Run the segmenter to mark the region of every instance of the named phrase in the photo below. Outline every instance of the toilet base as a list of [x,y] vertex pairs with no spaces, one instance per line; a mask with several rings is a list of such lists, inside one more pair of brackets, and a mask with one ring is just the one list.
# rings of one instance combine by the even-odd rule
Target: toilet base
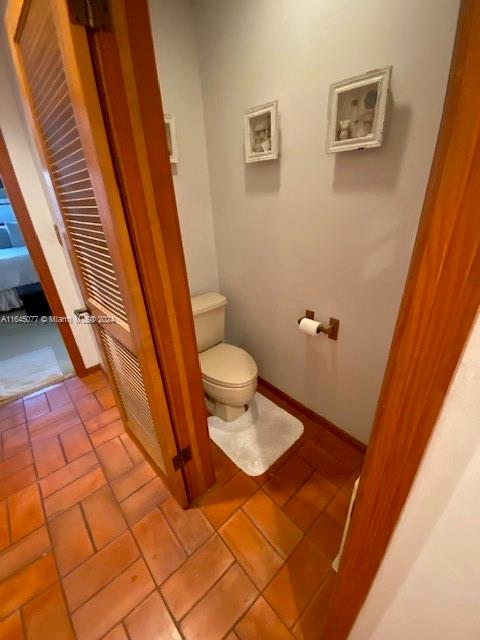
[[208,411],[212,414],[217,416],[225,422],[229,422],[234,420],[238,418],[246,412],[246,406],[236,407],[218,402],[216,402],[210,398],[207,397],[205,398]]
[[235,407],[220,403],[216,402],[215,405],[215,415],[224,421],[229,422],[234,420],[238,418],[245,413],[246,410],[244,406],[240,407]]

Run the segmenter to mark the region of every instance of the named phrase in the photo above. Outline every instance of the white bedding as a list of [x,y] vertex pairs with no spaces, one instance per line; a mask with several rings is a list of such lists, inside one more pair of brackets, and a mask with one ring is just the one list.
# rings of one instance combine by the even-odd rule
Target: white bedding
[[0,249],[0,291],[7,289],[11,289],[29,284],[39,282],[39,278],[27,249],[24,245],[20,247],[15,247]]

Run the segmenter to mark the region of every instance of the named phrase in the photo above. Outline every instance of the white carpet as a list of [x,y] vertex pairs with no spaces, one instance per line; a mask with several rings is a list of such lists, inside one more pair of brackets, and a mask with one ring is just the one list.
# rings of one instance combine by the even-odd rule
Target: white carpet
[[[47,323],[37,322],[33,323],[21,322],[0,322],[0,356],[1,360],[14,357],[23,354],[27,354],[46,347],[52,347],[57,361],[64,376],[68,376],[74,374],[74,369],[63,341],[58,325],[51,323]],[[27,314],[22,310],[8,314],[11,316],[24,316]]]
[[233,462],[249,476],[262,475],[302,434],[304,429],[303,424],[299,420],[259,393],[256,393],[246,413],[232,422],[225,422],[216,416],[208,417],[209,433],[211,438]]
[[63,379],[63,375],[53,351],[51,347],[45,347],[31,352],[0,361],[0,401],[13,397],[34,391],[50,384],[60,379]]

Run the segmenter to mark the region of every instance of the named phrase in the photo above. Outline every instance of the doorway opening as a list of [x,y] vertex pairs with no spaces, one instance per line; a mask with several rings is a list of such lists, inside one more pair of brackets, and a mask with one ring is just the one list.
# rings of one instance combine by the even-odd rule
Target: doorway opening
[[84,375],[85,368],[69,325],[52,322],[52,316],[65,317],[65,313],[17,182],[4,140],[0,133],[0,404],[58,382],[75,374]]
[[47,320],[52,314],[37,272],[17,220],[7,192],[0,177],[0,357],[0,401],[5,401],[29,391],[58,381],[73,374],[73,366],[56,324]]

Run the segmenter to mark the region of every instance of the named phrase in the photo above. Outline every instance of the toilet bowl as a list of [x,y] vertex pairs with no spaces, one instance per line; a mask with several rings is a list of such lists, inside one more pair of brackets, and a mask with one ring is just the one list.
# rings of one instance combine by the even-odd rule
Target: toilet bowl
[[210,411],[225,421],[232,421],[241,416],[245,411],[256,392],[257,384],[257,367],[255,361],[249,353],[239,347],[223,342],[226,298],[219,293],[207,293],[191,298],[198,347],[203,386],[207,401],[207,405]]

